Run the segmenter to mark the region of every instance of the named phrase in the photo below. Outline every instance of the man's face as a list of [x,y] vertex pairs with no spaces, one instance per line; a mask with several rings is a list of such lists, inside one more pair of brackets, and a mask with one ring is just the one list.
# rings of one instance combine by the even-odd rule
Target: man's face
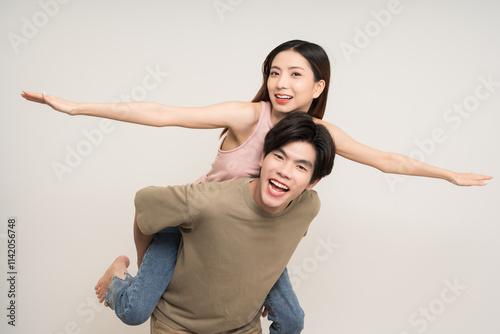
[[314,164],[316,157],[316,153],[314,148],[311,143],[298,141],[288,144],[276,150],[270,152],[267,156],[262,158],[260,163],[261,169],[260,178],[253,181],[250,184],[253,197],[256,202],[261,208],[269,213],[274,214],[282,212],[289,204],[293,200],[305,190],[311,190],[318,180],[310,184],[314,168]]

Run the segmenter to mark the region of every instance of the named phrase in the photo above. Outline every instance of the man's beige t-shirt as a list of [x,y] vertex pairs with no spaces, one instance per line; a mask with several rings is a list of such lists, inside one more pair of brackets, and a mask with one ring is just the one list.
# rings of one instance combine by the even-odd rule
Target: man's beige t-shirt
[[320,201],[315,191],[305,191],[282,212],[273,216],[259,207],[252,198],[249,186],[250,178],[221,182],[192,184],[168,187],[148,187],[137,192],[135,201],[138,226],[144,234],[153,234],[169,226],[179,226],[183,235],[173,276],[154,313],[157,318],[173,328],[207,334],[228,332],[235,333],[250,328],[260,320],[260,311],[267,295],[285,268],[298,244],[307,231],[310,223],[319,211]]

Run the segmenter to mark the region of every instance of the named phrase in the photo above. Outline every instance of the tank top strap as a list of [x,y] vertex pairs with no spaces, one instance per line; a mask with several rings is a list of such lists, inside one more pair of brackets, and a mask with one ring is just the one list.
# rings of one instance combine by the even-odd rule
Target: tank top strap
[[236,148],[225,151],[221,149],[224,138],[220,141],[217,155],[210,171],[194,182],[218,182],[243,177],[255,177],[259,175],[260,169],[259,164],[263,148],[265,137],[272,126],[271,117],[271,107],[270,102],[262,102],[262,110],[256,128],[246,141]]

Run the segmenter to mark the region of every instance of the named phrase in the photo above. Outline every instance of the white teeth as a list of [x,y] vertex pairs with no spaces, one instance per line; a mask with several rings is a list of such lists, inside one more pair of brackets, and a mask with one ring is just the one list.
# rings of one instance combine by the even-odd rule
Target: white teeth
[[271,183],[275,186],[284,190],[289,190],[289,188],[283,184],[280,183],[274,180],[270,180],[270,184]]
[[292,99],[292,97],[291,96],[277,95],[275,96],[281,99]]

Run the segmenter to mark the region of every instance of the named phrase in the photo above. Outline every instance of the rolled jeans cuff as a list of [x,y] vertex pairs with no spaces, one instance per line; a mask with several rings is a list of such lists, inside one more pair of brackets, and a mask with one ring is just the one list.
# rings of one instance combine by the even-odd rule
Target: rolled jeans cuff
[[107,292],[105,295],[105,301],[109,308],[115,310],[116,301],[123,293],[134,281],[133,277],[129,273],[125,273],[125,279],[122,279],[115,275],[112,280],[110,284]]

